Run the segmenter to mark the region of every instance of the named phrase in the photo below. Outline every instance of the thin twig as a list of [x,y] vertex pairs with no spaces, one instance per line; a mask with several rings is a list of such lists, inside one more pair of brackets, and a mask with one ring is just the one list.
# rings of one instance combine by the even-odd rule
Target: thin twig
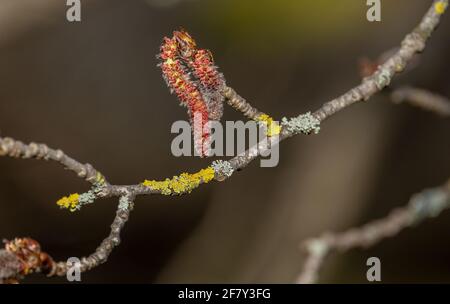
[[[81,258],[80,264],[80,271],[83,272],[90,270],[106,262],[113,249],[120,244],[121,241],[120,234],[129,218],[130,212],[132,211],[134,203],[134,198],[131,194],[126,194],[120,198],[118,207],[116,213],[116,215],[111,225],[111,229],[110,233],[102,242],[95,252],[88,256]],[[67,271],[67,262],[57,262],[57,270],[54,275],[61,276],[65,276]]]
[[0,249],[0,284],[12,282],[9,280],[18,276],[21,270],[21,266],[20,262],[17,257],[13,254],[7,251],[2,249],[1,251]]
[[391,97],[394,103],[406,103],[423,109],[445,117],[450,116],[450,100],[445,97],[428,91],[423,89],[410,87],[402,87],[395,90],[391,93]]

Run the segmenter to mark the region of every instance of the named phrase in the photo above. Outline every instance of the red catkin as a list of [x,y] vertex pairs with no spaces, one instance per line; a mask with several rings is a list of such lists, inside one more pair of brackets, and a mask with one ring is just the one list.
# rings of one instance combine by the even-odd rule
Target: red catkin
[[[160,65],[165,80],[170,89],[176,94],[182,105],[187,106],[194,135],[194,145],[197,152],[202,157],[208,155],[209,146],[206,144],[209,140],[210,133],[207,127],[207,124],[209,120],[208,108],[200,91],[195,82],[190,79],[189,74],[179,57],[179,50],[177,42],[175,38],[164,38],[164,41],[161,47],[160,59],[162,61]],[[194,127],[194,118],[197,117],[196,121],[199,122]]]

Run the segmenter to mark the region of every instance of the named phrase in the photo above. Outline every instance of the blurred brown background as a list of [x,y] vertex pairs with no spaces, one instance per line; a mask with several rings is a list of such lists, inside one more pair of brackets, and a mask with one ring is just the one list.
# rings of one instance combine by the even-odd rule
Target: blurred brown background
[[[357,60],[364,55],[372,58],[393,47],[418,23],[431,1],[415,0],[382,1],[382,22],[369,23],[366,19],[366,0],[322,0],[146,0],[82,0],[82,23],[67,23],[65,0],[0,0],[0,134],[26,141],[38,141],[63,150],[79,160],[91,163],[116,184],[137,183],[145,178],[158,179],[203,167],[212,160],[173,157],[170,152],[170,126],[175,120],[187,118],[184,110],[169,92],[161,77],[156,58],[162,38],[181,26],[190,31],[202,48],[210,48],[228,83],[257,107],[277,117],[296,115],[314,109],[358,83]],[[260,169],[258,161],[223,184],[212,183],[184,197],[139,197],[129,223],[122,233],[122,244],[111,256],[109,262],[82,276],[83,283],[106,282],[190,282],[292,282],[301,268],[303,256],[297,247],[301,241],[327,230],[340,231],[383,216],[394,207],[406,204],[411,194],[446,181],[450,174],[450,122],[418,109],[390,103],[386,95],[381,94],[367,102],[347,109],[325,122],[319,135],[292,139],[281,144],[279,167]],[[89,186],[55,164],[38,161],[0,158],[0,237],[30,236],[40,241],[43,247],[57,259],[90,254],[108,232],[116,205],[115,200],[102,200],[73,214],[57,208],[55,201],[66,193],[86,191]],[[405,232],[366,251],[356,250],[327,259],[320,282],[365,282],[366,258],[376,256],[382,260],[382,282],[450,282],[450,212]],[[414,72],[399,77],[393,85],[410,84],[450,96],[449,15],[445,17]],[[66,280],[32,276],[24,282],[56,283]],[[224,119],[242,119],[227,106]]]

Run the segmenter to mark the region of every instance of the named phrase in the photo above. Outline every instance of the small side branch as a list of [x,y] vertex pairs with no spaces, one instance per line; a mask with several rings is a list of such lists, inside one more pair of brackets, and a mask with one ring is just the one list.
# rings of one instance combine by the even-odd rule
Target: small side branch
[[[8,242],[5,249],[0,250],[0,284],[16,283],[26,275],[32,273],[43,273],[50,277],[53,276],[66,276],[69,266],[66,261],[54,262],[52,258],[45,253],[41,251],[39,243],[28,238],[16,239],[12,242]],[[126,223],[133,208],[134,202],[134,196],[128,193],[124,193],[124,195],[120,197],[116,215],[112,224],[110,233],[101,243],[95,252],[86,257],[81,258],[80,265],[80,272],[88,271],[106,262],[114,248],[120,244],[120,234]]]
[[423,109],[445,117],[450,117],[450,100],[445,97],[428,91],[423,89],[410,87],[402,87],[395,90],[391,93],[391,97],[393,102],[398,104],[402,103],[406,103]]
[[89,164],[83,164],[68,156],[61,150],[56,150],[49,148],[46,144],[36,143],[25,144],[22,142],[8,137],[4,138],[0,137],[0,156],[7,156],[15,158],[32,159],[30,158],[55,161],[63,166],[67,169],[76,173],[78,177],[82,178],[91,183],[94,184],[99,176],[99,172]]
[[[81,258],[81,272],[88,271],[106,262],[114,248],[118,246],[121,241],[120,234],[126,223],[134,206],[134,196],[126,192],[124,195],[120,197],[116,215],[111,225],[111,230],[109,235],[102,241],[100,245],[95,251],[95,252],[86,257]],[[57,263],[57,270],[54,275],[61,276],[65,276],[67,272],[67,263],[62,261]]]
[[8,283],[12,283],[16,281],[11,278],[14,278],[18,276],[21,271],[21,264],[18,258],[13,254],[7,251],[2,249],[1,251],[0,249],[0,284]]
[[222,94],[225,98],[227,102],[231,107],[240,112],[246,117],[253,120],[257,120],[258,117],[264,113],[261,112],[255,108],[249,103],[232,88],[230,87],[225,87],[222,92]]

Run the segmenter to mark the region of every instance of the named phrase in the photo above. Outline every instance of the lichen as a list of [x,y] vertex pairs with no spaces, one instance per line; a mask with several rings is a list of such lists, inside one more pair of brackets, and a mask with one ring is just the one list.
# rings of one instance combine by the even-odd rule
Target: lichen
[[447,7],[447,3],[446,3],[442,1],[437,1],[439,2],[436,2],[434,6],[435,10],[436,13],[439,14],[439,15],[444,13]]
[[222,175],[226,177],[230,177],[233,174],[234,170],[230,162],[221,160],[217,160],[212,162],[211,166],[218,175]]
[[165,195],[177,195],[185,193],[189,193],[196,188],[202,183],[207,183],[211,181],[214,177],[215,172],[212,167],[207,167],[194,174],[188,173],[183,173],[178,176],[175,176],[171,179],[166,178],[164,181],[146,180],[141,184],[152,189],[153,190],[158,191]]
[[105,185],[106,181],[104,176],[99,172],[97,172],[95,184],[94,182],[94,185],[100,186]]
[[77,193],[75,193],[68,196],[64,197],[57,201],[57,205],[61,207],[62,208],[69,209],[72,213],[80,208],[79,202],[79,198],[81,196]]
[[281,131],[281,127],[277,122],[273,120],[273,118],[266,114],[260,114],[256,119],[256,121],[261,123],[267,130],[267,136],[272,137],[270,136],[279,135]]
[[320,130],[320,121],[309,112],[290,119],[284,117],[282,120],[282,125],[288,132],[293,133],[298,133],[309,134],[313,131],[316,135]]
[[131,207],[131,205],[132,203],[127,195],[120,197],[119,202],[119,204],[118,208],[123,211],[128,211]]
[[105,187],[106,182],[103,176],[98,172],[95,182],[90,190],[84,193],[80,194],[77,193],[69,195],[68,197],[64,197],[57,201],[57,205],[64,209],[68,209],[72,212],[79,210],[85,205],[94,203],[97,197],[103,196],[103,191]]
[[411,208],[413,216],[412,220],[416,223],[426,218],[431,217],[435,217],[441,213],[445,209],[449,207],[450,203],[450,199],[448,193],[439,188],[434,189],[429,189],[415,195],[410,201],[409,206]]
[[83,193],[79,195],[79,207],[81,208],[83,205],[95,203],[94,202],[96,198],[96,195],[94,191],[92,190],[89,191],[84,193]]
[[382,89],[390,84],[392,77],[392,75],[390,71],[386,70],[381,70],[376,77],[375,81],[377,88],[381,90]]

